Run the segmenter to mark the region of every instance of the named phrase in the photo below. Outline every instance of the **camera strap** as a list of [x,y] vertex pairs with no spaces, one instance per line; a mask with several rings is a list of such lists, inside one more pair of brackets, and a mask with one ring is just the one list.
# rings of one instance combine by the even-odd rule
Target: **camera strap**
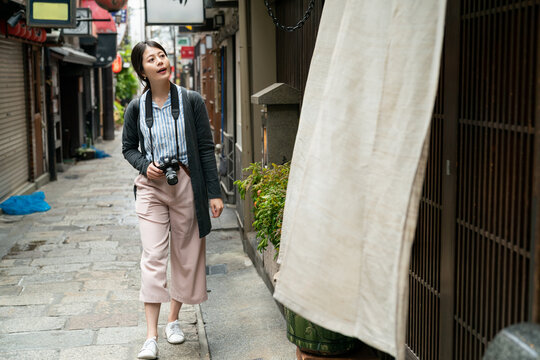
[[[171,112],[174,119],[175,131],[177,158],[179,157],[178,125],[177,122],[180,112],[179,107],[179,103],[178,92],[175,85],[171,81],[170,84],[171,108]],[[154,163],[153,142],[151,129],[153,125],[154,121],[153,117],[152,94],[150,89],[147,93],[145,103],[145,121],[150,133],[151,154],[152,158],[152,163]]]

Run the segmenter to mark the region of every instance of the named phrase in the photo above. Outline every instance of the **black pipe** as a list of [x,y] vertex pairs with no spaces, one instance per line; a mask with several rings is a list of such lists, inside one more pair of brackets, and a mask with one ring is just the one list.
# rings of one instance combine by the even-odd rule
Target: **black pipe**
[[52,88],[53,81],[52,80],[52,74],[50,64],[50,52],[48,48],[44,48],[45,64],[45,72],[46,106],[47,128],[47,146],[50,182],[57,180],[56,159],[56,146],[55,131],[54,116],[52,98],[54,91]]
[[102,69],[103,85],[103,140],[114,140],[114,102],[113,83],[113,79],[112,66],[110,66]]

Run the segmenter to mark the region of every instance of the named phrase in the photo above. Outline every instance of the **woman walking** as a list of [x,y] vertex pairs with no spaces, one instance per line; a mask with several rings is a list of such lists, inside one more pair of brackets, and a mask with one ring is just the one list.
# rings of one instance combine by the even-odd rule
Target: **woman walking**
[[[184,335],[179,325],[178,316],[182,303],[199,304],[207,299],[205,264],[205,237],[210,231],[209,204],[213,217],[219,217],[223,209],[214,153],[214,145],[204,102],[198,93],[190,91],[169,82],[171,68],[165,49],[158,43],[151,40],[137,43],[132,51],[131,62],[140,79],[146,86],[143,96],[132,101],[126,109],[122,139],[122,151],[125,159],[140,172],[135,180],[136,212],[138,216],[143,250],[141,258],[141,281],[140,300],[144,302],[147,325],[147,338],[138,356],[141,359],[155,359],[158,355],[157,340],[158,336],[157,327],[161,303],[171,301],[165,335],[169,343],[178,344],[184,342]],[[167,283],[167,261],[170,252],[171,282]]]

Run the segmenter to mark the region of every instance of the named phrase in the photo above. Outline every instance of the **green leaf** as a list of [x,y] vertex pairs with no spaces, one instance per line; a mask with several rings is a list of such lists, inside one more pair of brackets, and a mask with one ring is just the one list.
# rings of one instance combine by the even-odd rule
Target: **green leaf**
[[254,216],[253,228],[257,231],[257,236],[259,240],[258,246],[258,250],[262,252],[270,242],[279,253],[281,231],[288,179],[290,171],[290,163],[279,165],[273,164],[268,168],[263,168],[259,162],[250,164],[247,168],[243,169],[244,173],[248,174],[244,179],[235,181],[235,185],[238,187],[241,198],[245,200],[245,194],[249,191],[253,201],[257,203],[257,206],[253,208]]

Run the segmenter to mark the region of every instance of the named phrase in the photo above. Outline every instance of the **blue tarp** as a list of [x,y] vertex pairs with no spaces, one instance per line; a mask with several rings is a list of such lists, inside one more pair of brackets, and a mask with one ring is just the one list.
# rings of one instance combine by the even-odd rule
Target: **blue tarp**
[[51,209],[50,205],[45,201],[45,195],[43,191],[38,191],[30,195],[26,195],[12,196],[0,204],[0,208],[2,209],[4,213],[11,215],[22,215],[29,214],[35,212],[40,212],[47,211]]
[[[89,147],[95,151],[95,158],[101,158],[110,157],[110,155],[105,152],[106,151],[96,149],[94,146],[91,146]],[[85,143],[84,145],[83,143],[82,148],[86,148],[88,147]]]
[[92,146],[93,150],[94,149],[96,153],[96,158],[102,158],[109,157],[111,156],[102,150],[99,150]]

